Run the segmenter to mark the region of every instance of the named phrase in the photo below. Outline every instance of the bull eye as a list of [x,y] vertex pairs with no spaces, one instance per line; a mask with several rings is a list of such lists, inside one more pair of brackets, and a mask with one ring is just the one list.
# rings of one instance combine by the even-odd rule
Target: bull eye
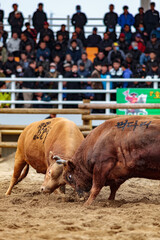
[[51,170],[50,169],[48,173],[49,173],[50,176],[51,174]]
[[72,175],[70,173],[68,176],[68,179],[71,183],[72,181]]

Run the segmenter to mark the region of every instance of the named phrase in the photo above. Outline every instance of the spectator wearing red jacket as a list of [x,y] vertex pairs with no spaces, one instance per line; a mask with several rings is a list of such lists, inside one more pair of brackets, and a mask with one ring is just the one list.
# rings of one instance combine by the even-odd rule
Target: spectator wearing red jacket
[[[136,41],[138,45],[136,46],[138,46],[138,50],[142,52],[144,52],[146,48],[144,44],[144,43],[143,39],[142,39],[140,34],[138,32],[135,36],[135,43]],[[133,49],[133,47],[131,44],[129,47],[129,50]]]

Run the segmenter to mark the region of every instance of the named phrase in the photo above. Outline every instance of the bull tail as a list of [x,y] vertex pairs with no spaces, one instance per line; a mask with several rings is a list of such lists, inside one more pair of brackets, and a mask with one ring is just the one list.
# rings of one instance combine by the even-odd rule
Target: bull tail
[[23,172],[18,179],[19,180],[15,183],[17,184],[23,180],[27,175],[29,171],[29,164],[27,164],[24,169]]

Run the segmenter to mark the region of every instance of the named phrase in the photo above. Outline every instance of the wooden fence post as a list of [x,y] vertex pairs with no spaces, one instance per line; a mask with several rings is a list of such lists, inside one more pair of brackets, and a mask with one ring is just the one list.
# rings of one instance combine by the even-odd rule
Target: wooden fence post
[[[86,125],[90,127],[91,130],[92,128],[92,120],[87,120],[85,119],[84,121],[83,116],[84,116],[87,114],[82,114],[83,124],[84,125]],[[83,99],[83,104],[88,103],[90,103],[90,100],[88,99]],[[89,110],[87,115],[89,115],[90,115],[90,111],[92,110],[88,109]]]

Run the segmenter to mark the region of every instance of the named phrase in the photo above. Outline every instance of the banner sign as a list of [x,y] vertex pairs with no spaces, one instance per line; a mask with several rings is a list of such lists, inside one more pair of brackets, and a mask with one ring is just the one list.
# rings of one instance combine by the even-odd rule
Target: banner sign
[[[160,103],[160,89],[152,89],[134,88],[126,89],[119,88],[117,91],[116,95],[117,103],[129,103],[135,105],[133,104],[142,103]],[[119,115],[160,115],[160,109],[117,109],[116,113]]]

